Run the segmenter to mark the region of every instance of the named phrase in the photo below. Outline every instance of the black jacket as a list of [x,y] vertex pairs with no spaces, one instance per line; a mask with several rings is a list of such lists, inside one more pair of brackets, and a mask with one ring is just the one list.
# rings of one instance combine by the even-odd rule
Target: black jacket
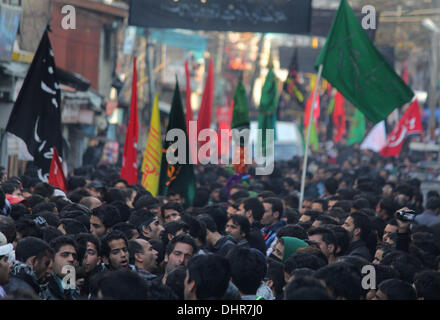
[[70,289],[66,290],[62,289],[61,285],[59,281],[62,281],[59,279],[57,279],[57,276],[53,275],[49,278],[48,284],[44,293],[44,298],[47,300],[75,300],[80,299],[81,296],[79,290]]
[[348,255],[359,256],[367,260],[367,261],[371,261],[371,255],[369,250],[366,244],[363,240],[357,240],[359,241],[352,242],[349,247],[348,250]]
[[17,260],[16,260],[11,267],[11,277],[7,285],[4,286],[4,289],[7,294],[9,294],[17,290],[24,291],[30,291],[37,295],[41,296],[42,290],[40,285],[37,280],[36,276],[31,266],[29,266]]
[[211,252],[215,254],[221,255],[225,257],[226,255],[229,251],[230,250],[235,247],[235,243],[227,236],[222,236],[215,244],[211,249]]

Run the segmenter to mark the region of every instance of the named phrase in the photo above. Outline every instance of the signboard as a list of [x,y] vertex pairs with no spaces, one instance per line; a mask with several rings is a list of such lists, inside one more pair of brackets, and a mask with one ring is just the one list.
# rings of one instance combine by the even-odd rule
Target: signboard
[[292,34],[305,34],[310,33],[311,9],[311,0],[285,0],[281,1],[265,0],[242,0],[238,1],[228,0],[205,1],[195,0],[130,0],[129,25],[150,28],[175,28],[210,31],[259,32],[287,33]]
[[21,8],[4,4],[0,4],[0,61],[10,61],[12,58],[13,48],[19,24],[21,12]]

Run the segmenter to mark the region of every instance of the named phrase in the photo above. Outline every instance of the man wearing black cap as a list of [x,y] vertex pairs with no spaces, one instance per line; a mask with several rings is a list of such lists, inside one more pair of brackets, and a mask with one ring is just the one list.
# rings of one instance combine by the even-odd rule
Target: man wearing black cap
[[129,222],[135,226],[138,230],[139,234],[139,238],[143,239],[149,241],[147,240],[153,239],[160,240],[160,235],[164,228],[159,222],[155,214],[145,209],[141,209],[133,212],[130,217]]

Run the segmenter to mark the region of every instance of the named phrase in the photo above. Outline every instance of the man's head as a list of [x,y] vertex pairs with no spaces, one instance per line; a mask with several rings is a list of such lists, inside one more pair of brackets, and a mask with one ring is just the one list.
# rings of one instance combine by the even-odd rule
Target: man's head
[[329,259],[331,256],[335,257],[336,255],[337,240],[334,232],[325,228],[320,227],[316,228],[312,228],[308,233],[308,240],[318,243],[322,253]]
[[418,299],[429,300],[440,300],[440,273],[435,271],[427,270],[417,274],[414,278],[414,286],[416,290]]
[[438,197],[431,197],[427,199],[426,209],[429,210],[438,215],[440,212],[440,198]]
[[187,266],[186,277],[184,283],[184,292],[185,300],[200,300],[215,299],[220,300],[224,295],[228,287],[231,274],[229,264],[227,259],[221,256],[212,254],[205,255],[199,255],[190,259]]
[[67,236],[61,236],[54,239],[50,242],[50,246],[53,250],[54,254],[53,273],[59,278],[63,278],[66,274],[63,270],[64,267],[68,265],[74,267],[78,267],[78,256],[77,254],[78,250],[78,246],[76,242],[73,237]]
[[130,223],[137,227],[140,234],[147,238],[160,240],[160,235],[164,228],[159,222],[155,214],[145,209],[141,209],[133,212],[130,217]]
[[184,193],[179,190],[169,190],[167,195],[169,202],[176,202],[180,204],[180,205],[184,205],[185,199],[183,194]]
[[384,232],[382,239],[383,242],[386,242],[387,238],[391,235],[389,234],[397,233],[398,228],[398,224],[396,219],[391,219],[385,227]]
[[376,300],[416,300],[417,297],[415,289],[408,283],[404,281],[396,279],[387,279],[389,280],[382,281],[379,285],[378,289],[376,293]]
[[96,268],[101,262],[101,245],[100,241],[97,237],[92,234],[86,233],[81,233],[76,235],[75,239],[78,245],[78,259],[82,267],[86,273],[89,273],[96,269]]
[[0,286],[2,286],[8,283],[10,277],[11,263],[13,259],[13,245],[7,241],[6,237],[1,231],[0,234]]
[[167,247],[164,260],[166,263],[166,273],[170,272],[176,268],[182,265],[186,266],[188,262],[197,251],[197,247],[194,240],[190,235],[182,234],[177,236],[171,240]]
[[232,281],[239,290],[242,295],[255,295],[267,271],[266,258],[261,252],[255,249],[250,249],[242,247],[234,247],[227,255],[231,271],[231,275]]
[[34,272],[37,279],[40,283],[44,283],[47,279],[50,274],[53,260],[53,251],[47,242],[35,237],[27,237],[19,241],[18,241],[15,252],[16,260],[20,261],[24,263],[29,266],[31,266]]
[[283,262],[284,262],[293,254],[300,248],[302,248],[308,246],[308,244],[304,241],[295,237],[280,237],[274,247],[273,254],[277,259]]
[[248,219],[250,223],[256,222],[260,222],[262,217],[263,217],[265,210],[263,205],[259,199],[255,198],[246,198],[240,203],[239,208],[237,214],[243,215]]
[[161,207],[161,212],[162,218],[165,223],[176,220],[180,220],[183,209],[180,203],[174,202],[168,202],[168,203]]
[[244,216],[237,214],[231,216],[226,225],[226,233],[233,237],[237,242],[238,242],[246,238],[250,231],[250,223]]
[[280,221],[281,218],[283,213],[283,206],[282,201],[278,198],[274,197],[270,197],[263,200],[263,204],[265,211],[263,216],[261,220],[261,224],[268,227],[273,225]]
[[314,199],[311,205],[311,210],[315,210],[323,212],[326,212],[328,208],[328,204],[326,200],[322,199]]
[[189,232],[189,227],[184,221],[180,220],[175,220],[164,224],[164,230],[161,234],[161,240],[165,246],[176,236],[182,234],[188,234]]
[[151,272],[155,271],[157,267],[157,256],[158,252],[155,250],[153,248],[149,242],[143,239],[138,239],[129,241],[128,246],[130,257],[130,263],[144,270]]
[[128,241],[126,237],[122,232],[118,231],[111,231],[104,236],[101,241],[102,243],[102,255],[103,261],[111,270],[129,269],[129,262]]
[[366,214],[359,212],[354,212],[348,216],[343,225],[349,234],[351,242],[362,240],[366,241],[369,234],[371,230],[371,223],[369,218]]
[[102,204],[101,200],[94,196],[89,196],[81,199],[80,204],[81,204],[92,210],[102,205]]
[[121,222],[120,214],[117,208],[111,205],[105,204],[92,210],[90,221],[90,232],[99,238],[105,234],[111,231],[111,228],[117,223]]

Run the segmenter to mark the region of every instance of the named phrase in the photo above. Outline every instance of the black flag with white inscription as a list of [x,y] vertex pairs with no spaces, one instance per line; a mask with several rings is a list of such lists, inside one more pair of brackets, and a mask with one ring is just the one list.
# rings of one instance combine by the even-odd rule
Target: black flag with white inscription
[[20,138],[24,141],[30,154],[34,157],[34,163],[38,170],[38,178],[47,183],[54,145],[58,151],[60,157],[62,157],[61,113],[60,106],[61,98],[59,84],[56,78],[56,70],[54,57],[48,34],[48,30],[46,30],[43,35],[36,53],[27,74],[22,87],[16,100],[7,125],[6,130]]

